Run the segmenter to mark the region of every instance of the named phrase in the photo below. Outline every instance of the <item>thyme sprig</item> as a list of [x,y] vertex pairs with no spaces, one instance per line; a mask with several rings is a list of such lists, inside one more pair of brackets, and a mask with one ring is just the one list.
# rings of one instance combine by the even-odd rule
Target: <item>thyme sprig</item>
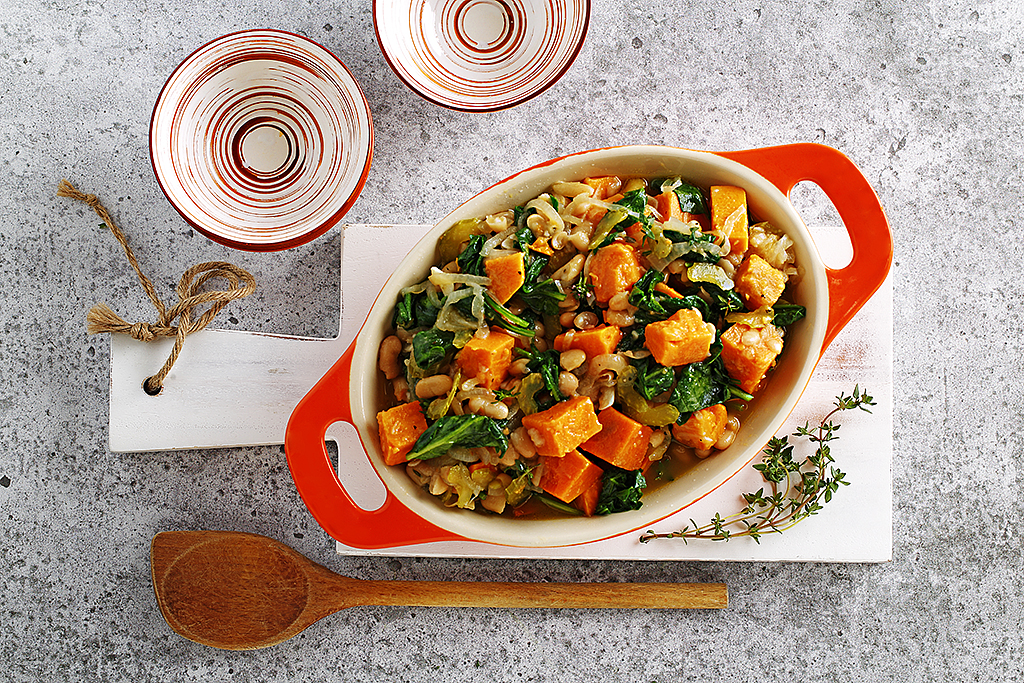
[[772,437],[762,452],[762,461],[754,466],[768,483],[769,493],[763,487],[756,492],[742,494],[746,505],[740,512],[723,518],[718,512],[707,524],[702,526],[693,521],[678,531],[659,533],[649,530],[639,538],[642,543],[661,538],[701,539],[727,542],[731,538],[747,536],[759,543],[762,536],[786,531],[804,519],[819,512],[829,502],[841,486],[849,485],[844,473],[835,466],[829,443],[836,440],[840,426],[831,419],[841,412],[858,409],[870,413],[869,406],[876,405],[872,397],[856,385],[850,397],[841,393],[833,403],[835,407],[813,428],[807,422],[791,436],[806,438],[817,446],[814,453],[801,462],[793,459],[794,446],[787,437]]

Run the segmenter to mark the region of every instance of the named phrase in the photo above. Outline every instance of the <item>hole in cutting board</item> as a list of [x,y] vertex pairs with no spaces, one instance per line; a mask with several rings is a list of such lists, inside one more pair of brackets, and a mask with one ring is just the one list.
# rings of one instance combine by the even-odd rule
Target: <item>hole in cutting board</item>
[[817,184],[811,181],[803,181],[796,184],[790,192],[789,199],[815,238],[815,244],[823,260],[829,268],[840,269],[848,265],[852,259],[853,250],[848,233],[843,226],[843,222],[831,200]]
[[359,507],[368,511],[374,511],[381,507],[386,499],[386,489],[367,458],[354,426],[345,422],[335,422],[326,429],[326,443],[328,452],[333,462],[337,463],[337,471],[339,478],[348,494]]

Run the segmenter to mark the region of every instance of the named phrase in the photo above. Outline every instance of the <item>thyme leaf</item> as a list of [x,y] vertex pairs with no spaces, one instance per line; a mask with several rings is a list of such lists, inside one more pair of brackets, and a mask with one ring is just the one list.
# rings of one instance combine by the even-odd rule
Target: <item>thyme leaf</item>
[[743,494],[744,509],[724,518],[718,512],[707,524],[699,525],[692,520],[680,530],[662,533],[649,530],[638,539],[643,543],[656,539],[681,538],[685,543],[690,539],[722,541],[744,536],[749,537],[759,544],[761,536],[785,532],[804,519],[817,513],[829,502],[841,486],[849,485],[845,474],[836,467],[829,443],[838,439],[836,433],[841,427],[832,420],[838,413],[857,409],[870,413],[869,407],[877,405],[868,393],[856,386],[850,396],[841,393],[833,403],[834,408],[814,428],[808,423],[798,427],[793,437],[806,439],[817,446],[814,452],[801,462],[793,458],[794,447],[787,436],[772,438],[762,451],[762,461],[754,466],[762,475],[767,485],[756,492]]

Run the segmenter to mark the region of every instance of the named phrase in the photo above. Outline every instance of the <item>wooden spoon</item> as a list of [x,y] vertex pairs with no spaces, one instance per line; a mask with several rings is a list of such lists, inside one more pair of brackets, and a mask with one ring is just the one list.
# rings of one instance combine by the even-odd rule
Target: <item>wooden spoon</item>
[[174,531],[157,533],[151,545],[152,579],[159,607],[172,630],[197,643],[228,650],[246,650],[272,646],[290,638],[322,618],[344,608],[363,605],[536,608],[725,608],[729,603],[725,584],[608,583],[604,584],[544,583],[515,583],[361,580],[340,576],[274,539],[247,533],[215,531]]

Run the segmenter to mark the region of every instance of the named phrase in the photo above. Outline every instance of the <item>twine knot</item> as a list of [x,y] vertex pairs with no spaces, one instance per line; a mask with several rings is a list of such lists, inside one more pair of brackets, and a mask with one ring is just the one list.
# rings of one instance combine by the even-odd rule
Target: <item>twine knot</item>
[[[142,387],[150,395],[159,394],[164,380],[177,359],[187,336],[206,327],[226,304],[233,300],[246,297],[255,291],[255,280],[250,273],[230,263],[218,261],[199,264],[188,269],[183,275],[176,288],[178,303],[168,310],[158,296],[152,283],[143,273],[126,237],[114,223],[106,209],[95,195],[80,192],[66,180],[61,180],[56,195],[84,202],[96,212],[121,245],[131,265],[158,314],[157,323],[128,323],[105,304],[97,304],[87,313],[87,330],[88,334],[107,333],[127,334],[138,341],[149,342],[162,337],[175,337],[175,343],[167,360],[159,371],[145,380]],[[228,286],[222,290],[206,289],[206,283],[215,278],[226,280]],[[209,306],[201,315],[196,315],[201,306]]]
[[134,339],[144,342],[149,342],[156,338],[156,334],[152,331],[151,326],[147,323],[136,323],[131,325],[127,333]]

